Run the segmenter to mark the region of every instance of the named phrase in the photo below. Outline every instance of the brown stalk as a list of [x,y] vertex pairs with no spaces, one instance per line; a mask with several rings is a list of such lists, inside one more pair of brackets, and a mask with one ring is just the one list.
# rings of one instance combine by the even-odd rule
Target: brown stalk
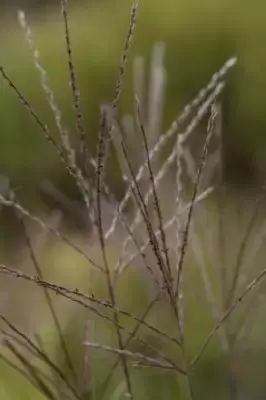
[[137,111],[138,121],[142,135],[143,139],[144,147],[146,154],[151,184],[153,194],[154,204],[158,219],[160,235],[161,236],[162,246],[163,253],[165,254],[165,260],[167,268],[168,278],[169,282],[172,280],[170,263],[166,241],[166,237],[165,232],[163,226],[163,218],[160,203],[157,192],[155,183],[155,179],[149,155],[149,150],[147,138],[146,130],[142,121],[140,110],[140,105],[138,99],[136,99],[137,105]]
[[80,93],[77,86],[77,82],[73,59],[71,41],[70,36],[68,16],[68,0],[61,0],[61,6],[64,23],[65,35],[65,40],[67,52],[68,62],[68,66],[70,78],[70,82],[73,100],[74,109],[75,113],[77,131],[79,135],[80,145],[80,150],[82,155],[84,155],[86,148],[86,137],[82,113],[80,107]]
[[209,146],[212,135],[217,114],[215,107],[215,105],[212,106],[211,116],[209,120],[206,137],[203,149],[199,166],[196,179],[194,186],[189,208],[182,239],[181,244],[179,251],[179,259],[177,267],[176,295],[178,295],[180,288],[180,283],[181,277],[183,270],[184,261],[187,247],[190,229],[195,203],[197,196],[201,178],[207,159]]
[[108,155],[108,143],[111,137],[112,132],[113,128],[113,119],[116,113],[118,104],[120,97],[122,89],[122,85],[127,63],[129,51],[131,46],[131,43],[133,38],[133,34],[136,22],[136,16],[139,0],[134,0],[130,16],[129,28],[126,39],[125,45],[122,53],[122,57],[119,68],[118,76],[115,89],[115,94],[110,106],[102,107],[101,114],[101,123],[99,136],[98,145],[96,172],[96,179],[97,213],[99,213],[99,194],[102,191],[105,165]]
[[[223,84],[219,83],[215,88],[215,89],[207,98],[197,111],[196,115],[192,118],[190,122],[182,133],[179,132],[180,138],[176,140],[182,140],[182,143],[189,138],[192,133],[196,128],[208,112],[210,107],[213,102],[221,92],[223,88]],[[159,169],[155,176],[154,180],[155,188],[157,188],[160,182],[163,178],[169,169],[171,164],[176,160],[179,168],[180,161],[178,162],[179,158],[183,158],[183,145],[181,146],[179,142],[178,145],[174,146],[172,151],[163,164]],[[131,230],[134,231],[138,225],[141,220],[141,214],[139,209],[135,218],[131,226]],[[179,199],[181,187],[180,183],[180,179],[181,169],[177,168],[177,186],[178,194],[177,199]],[[144,200],[146,205],[153,192],[152,186],[150,186],[145,196]],[[123,248],[125,248],[131,237],[127,237],[124,241]],[[150,159],[152,159],[152,150],[150,153]]]
[[[116,300],[115,291],[113,285],[111,273],[108,262],[106,251],[105,241],[103,228],[102,221],[102,209],[101,205],[102,195],[102,182],[103,176],[104,161],[106,154],[105,150],[108,138],[106,136],[109,132],[111,128],[107,125],[107,116],[106,111],[103,113],[100,131],[100,136],[98,146],[97,162],[96,179],[96,204],[97,222],[97,226],[104,268],[110,301],[112,306],[115,325],[118,343],[119,347],[122,351],[124,347],[123,342],[121,331],[119,325],[119,317],[118,313],[116,309]],[[131,381],[130,378],[126,357],[123,355],[121,359],[126,382],[128,395],[133,398]]]
[[112,107],[115,112],[116,109],[120,98],[124,75],[125,74],[127,62],[133,36],[134,30],[136,23],[136,16],[139,3],[139,0],[134,0],[133,3],[131,10],[130,17],[129,29],[126,38],[126,40],[122,54],[122,57],[119,68],[118,76],[115,89],[115,93],[114,98],[112,102]]
[[[77,303],[95,313],[102,318],[106,319],[114,324],[114,321],[106,315],[102,313],[95,308],[87,304],[85,301],[89,301],[90,302],[109,309],[113,307],[110,302],[103,301],[98,299],[94,297],[81,292],[77,289],[71,289],[41,280],[37,277],[28,275],[5,266],[2,264],[0,264],[0,273],[19,279],[22,279],[26,281],[31,282],[39,286],[43,286],[59,295],[60,295],[72,301]],[[124,310],[118,309],[119,314],[123,315],[141,324],[147,328],[160,336],[177,345],[181,345],[180,344],[177,339],[170,336],[164,332],[149,324],[140,318],[136,317],[130,313]]]
[[[149,219],[148,211],[140,190],[139,186],[135,179],[134,173],[128,155],[127,151],[124,144],[121,139],[121,147],[123,151],[124,156],[127,162],[132,179],[134,182],[134,188],[132,191],[135,200],[137,204],[138,208],[141,213],[146,226],[147,232],[150,240],[150,244],[153,250],[155,256],[157,260],[157,264],[160,271],[162,275],[166,289],[168,293],[170,299],[173,299],[172,292],[171,283],[168,276],[166,267],[160,251],[158,241],[156,236],[154,233],[153,228]],[[171,304],[174,306],[174,303]]]
[[[125,269],[129,267],[131,263],[135,260],[139,253],[137,250],[136,252],[132,254],[126,262],[120,266],[120,272],[124,271]],[[213,187],[211,187],[202,192],[200,195],[198,195],[195,202],[197,203],[203,200],[213,191]],[[163,227],[164,231],[165,231],[169,229],[174,225],[176,221],[176,217],[174,216],[173,216],[165,223]],[[141,246],[140,251],[143,252],[146,250],[149,245],[149,240],[148,240]],[[182,209],[182,213],[186,211],[190,205],[190,203]],[[157,238],[160,234],[160,230],[156,230],[155,234]]]

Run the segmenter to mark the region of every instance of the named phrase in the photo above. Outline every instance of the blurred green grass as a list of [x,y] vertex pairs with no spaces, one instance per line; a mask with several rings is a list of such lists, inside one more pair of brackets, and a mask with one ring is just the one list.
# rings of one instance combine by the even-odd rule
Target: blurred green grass
[[[168,91],[165,109],[165,128],[180,110],[197,92],[229,56],[237,55],[239,62],[228,83],[228,89],[224,97],[224,131],[226,154],[226,163],[231,179],[249,180],[264,173],[265,164],[261,153],[265,145],[266,118],[264,113],[266,76],[265,71],[266,56],[264,49],[266,30],[262,15],[264,6],[257,1],[251,9],[246,2],[217,1],[203,0],[199,3],[194,0],[178,2],[167,0],[156,5],[150,0],[140,4],[138,22],[129,64],[135,55],[143,55],[148,59],[153,44],[159,40],[165,41],[167,51]],[[73,50],[87,132],[88,148],[95,149],[99,120],[99,105],[112,98],[120,58],[129,18],[130,1],[114,1],[73,7],[70,11],[70,23]],[[8,172],[16,179],[37,181],[44,175],[62,176],[55,154],[45,142],[36,126],[5,83],[2,83],[0,105],[2,118],[1,125],[1,157],[0,168]],[[64,40],[63,26],[59,8],[50,13],[28,18],[45,67],[66,123],[74,134],[75,126],[73,118]],[[9,19],[1,28],[9,37],[9,47],[0,39],[1,61],[11,77],[44,120],[54,128],[53,118],[48,107],[23,34],[14,17]],[[128,112],[132,110],[131,66],[127,72],[120,110]]]
[[45,397],[36,389],[22,377],[16,374],[15,377],[15,385],[14,382],[14,374],[13,370],[5,365],[0,364],[0,384],[1,382],[0,391],[0,396],[2,400],[22,399],[37,400],[45,400]]

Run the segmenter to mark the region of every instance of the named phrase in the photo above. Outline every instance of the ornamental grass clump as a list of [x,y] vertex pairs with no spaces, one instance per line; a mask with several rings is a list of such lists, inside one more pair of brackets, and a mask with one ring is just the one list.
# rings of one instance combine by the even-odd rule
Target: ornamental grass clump
[[[68,19],[68,5],[66,0],[61,0],[62,15],[72,101],[76,127],[75,141],[65,125],[45,68],[24,12],[19,10],[18,17],[40,79],[40,83],[53,116],[58,135],[40,118],[34,104],[30,104],[3,65],[0,69],[3,83],[8,85],[32,119],[36,122],[36,128],[56,153],[69,176],[74,181],[82,199],[78,211],[87,224],[85,239],[77,241],[60,229],[58,220],[44,218],[32,212],[20,202],[18,192],[12,189],[12,181],[7,192],[0,195],[1,205],[15,210],[25,239],[25,244],[35,273],[28,273],[23,267],[13,268],[2,263],[0,269],[1,276],[37,287],[43,294],[53,324],[57,350],[47,351],[47,338],[38,326],[24,331],[3,312],[1,316],[1,359],[48,399],[104,399],[207,398],[212,382],[202,386],[203,357],[219,359],[219,398],[237,399],[242,391],[243,383],[238,366],[237,343],[252,303],[257,301],[266,269],[254,268],[250,279],[250,266],[259,253],[265,229],[257,224],[264,193],[260,197],[237,244],[236,261],[227,265],[222,262],[224,233],[223,218],[227,217],[224,208],[222,126],[222,98],[227,76],[236,63],[235,56],[226,61],[210,80],[176,117],[170,127],[163,132],[167,73],[164,62],[165,43],[155,43],[150,68],[147,74],[144,58],[138,57],[133,60],[133,111],[131,115],[120,115],[119,108],[131,45],[137,25],[139,2],[133,0],[127,32],[112,99],[101,106],[97,150],[93,153],[84,123],[81,96],[76,73]],[[44,234],[45,239],[51,235],[83,260],[88,271],[88,282],[79,287],[49,281],[41,264],[32,231],[32,224],[37,225]],[[76,206],[49,181],[42,185],[42,190],[63,204],[71,212],[76,212]],[[114,161],[118,164],[123,195],[119,200],[108,181],[108,169]],[[79,323],[81,334],[70,344],[67,334],[67,320],[72,330]],[[217,243],[214,222],[211,231],[205,222],[213,211],[218,224]],[[64,313],[57,305],[58,298],[65,299]],[[254,235],[254,228],[258,228],[258,234]]]

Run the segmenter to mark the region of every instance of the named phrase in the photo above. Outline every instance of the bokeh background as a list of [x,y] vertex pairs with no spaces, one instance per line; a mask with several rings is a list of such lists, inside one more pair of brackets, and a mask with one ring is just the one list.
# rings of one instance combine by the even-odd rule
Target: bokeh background
[[[251,7],[248,3],[204,0],[199,3],[193,0],[176,2],[169,0],[157,4],[147,0],[141,4],[132,55],[149,56],[155,41],[164,41],[166,45],[166,62],[168,74],[167,105],[165,109],[165,127],[176,114],[222,64],[226,59],[233,55],[238,56],[238,64],[228,83],[228,89],[223,99],[225,155],[226,180],[247,185],[263,178],[265,169],[264,155],[265,139],[265,116],[264,107],[265,85],[265,54],[264,49],[265,27],[262,7],[259,1]],[[130,1],[123,2],[114,0],[86,1],[78,0],[70,4],[70,20],[75,59],[82,96],[82,106],[85,116],[89,146],[94,147],[99,122],[99,105],[112,97],[117,68],[127,26]],[[60,14],[60,4],[56,1],[21,1],[2,1],[0,46],[2,62],[14,80],[44,119],[49,120],[50,116],[24,36],[17,22],[16,7],[25,8],[44,64],[59,101],[66,122],[72,127],[70,96],[68,84],[65,48],[63,42],[63,26]],[[5,84],[1,82],[1,109],[2,121],[1,144],[1,170],[9,172],[14,179],[29,180],[29,169],[31,181],[50,173],[60,176],[58,164],[33,123]],[[132,111],[131,72],[129,67],[121,111]]]
[[[266,176],[266,53],[265,46],[266,32],[265,15],[266,7],[265,2],[257,0],[252,2],[236,0],[166,0],[162,1],[140,0],[139,15],[119,110],[120,114],[131,112],[134,105],[132,89],[132,61],[135,56],[144,56],[148,62],[154,43],[164,41],[166,48],[167,85],[163,124],[165,129],[186,103],[206,84],[210,77],[231,55],[238,58],[237,66],[229,74],[225,92],[222,97],[223,135],[223,176],[226,183],[236,188],[240,196],[248,196],[252,189],[261,186]],[[60,11],[60,2],[53,0],[0,0],[0,63],[41,117],[57,134],[50,110],[39,82],[39,78],[23,33],[17,21],[17,10],[21,8],[25,11],[44,65],[57,98],[65,124],[74,132],[75,126],[69,83],[62,17]],[[75,0],[69,2],[69,16],[74,58],[87,134],[87,145],[93,154],[96,148],[100,114],[99,106],[112,98],[122,49],[127,31],[131,0]],[[53,206],[40,189],[40,183],[49,180],[74,201],[80,199],[75,185],[62,168],[58,159],[44,139],[41,132],[4,81],[0,78],[0,173],[3,178],[8,177],[19,198],[32,210],[48,214]],[[57,272],[49,270],[49,276],[63,278],[68,282],[80,282],[86,274],[82,261],[49,241],[41,256],[44,265],[53,265]],[[1,256],[3,261],[17,263],[23,253],[23,236],[13,212],[6,210],[1,213]],[[199,375],[199,388],[213,396],[213,390],[221,383],[217,377],[223,377],[222,366],[215,364],[216,352],[210,355],[210,361],[203,365]],[[119,199],[123,190],[114,164],[109,175],[111,189]],[[16,307],[24,293],[18,292],[13,304],[6,307],[10,313],[16,315]],[[76,222],[66,213],[66,229],[73,230]],[[72,262],[79,264],[82,271],[78,277],[72,271]],[[163,381],[159,384],[170,387],[164,389],[171,400],[170,381]],[[8,303],[7,294],[2,285],[4,304]],[[19,380],[18,387],[30,396]],[[8,383],[14,378],[8,374],[4,376]],[[155,391],[145,398],[155,399]],[[70,318],[68,329],[74,335]],[[145,378],[154,382],[155,374]],[[221,388],[220,398],[225,395]],[[215,383],[211,388],[210,379]],[[215,376],[213,365],[217,367]],[[31,315],[29,324],[34,320]],[[15,391],[12,398],[17,398]]]

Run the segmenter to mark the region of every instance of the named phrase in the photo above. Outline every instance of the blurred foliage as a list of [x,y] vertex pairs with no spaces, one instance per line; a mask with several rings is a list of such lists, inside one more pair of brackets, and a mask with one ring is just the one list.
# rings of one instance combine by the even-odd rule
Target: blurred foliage
[[[239,60],[237,68],[230,75],[226,92],[223,98],[224,114],[224,139],[227,174],[227,179],[249,182],[264,175],[265,170],[266,120],[264,109],[266,76],[265,70],[266,56],[264,46],[266,31],[264,14],[265,4],[257,0],[251,5],[247,2],[224,0],[167,0],[160,2],[140,1],[139,19],[129,62],[130,66],[134,55],[144,55],[148,61],[153,44],[159,40],[165,41],[167,52],[168,89],[166,102],[164,127],[168,126],[181,108],[190,100],[227,58],[237,54]],[[76,65],[87,132],[87,143],[90,150],[95,151],[99,120],[99,105],[112,98],[121,54],[129,19],[130,0],[88,2],[83,6],[71,6],[70,17],[73,51]],[[39,129],[7,85],[1,79],[0,114],[0,171],[10,175],[15,186],[22,184],[28,188],[37,186],[41,179],[49,177],[56,183],[65,182],[66,177],[54,151],[44,139]],[[60,15],[60,3],[51,1],[55,10],[29,15],[29,19],[40,53],[65,121],[75,136],[75,124],[69,84],[63,25]],[[1,19],[0,34],[1,62],[10,76],[29,100],[42,119],[52,127],[55,137],[58,138],[53,119],[40,84],[38,74],[35,68],[23,34],[12,11],[6,19]],[[223,365],[215,342],[207,352],[205,362],[199,366],[195,380],[199,396],[204,392],[205,397],[225,398]],[[143,371],[135,376],[139,381],[140,399],[155,398],[178,398],[179,393],[174,377],[168,374],[167,378],[154,371]],[[187,306],[191,317],[188,324],[189,353],[194,353],[210,328],[211,321],[209,317],[201,318],[206,307],[193,298],[192,290],[186,290],[191,294]],[[120,303],[138,314],[147,300],[137,278],[130,276],[118,289]],[[63,277],[69,276],[71,282],[80,275],[76,269],[81,260],[72,259],[64,248],[62,252],[48,250],[46,265],[59,267],[62,262]],[[70,348],[74,354],[78,356],[77,347],[80,341],[84,316],[66,307],[68,322],[66,329],[71,341]],[[25,388],[19,382],[12,386],[10,375],[1,371],[0,399],[6,399],[23,397]],[[129,66],[120,107],[121,113],[131,111],[133,106],[132,71]],[[174,331],[163,306],[151,316],[152,322],[157,323],[170,331]],[[96,292],[102,297],[103,288],[95,279],[94,285]],[[76,268],[72,273],[66,274],[66,261]],[[27,398],[38,398],[34,391],[32,395],[27,392]],[[190,277],[189,282],[199,281],[198,277]],[[5,391],[2,381],[6,382],[9,396]],[[97,368],[101,377],[102,361]],[[45,322],[44,332],[51,327]],[[22,4],[22,0],[19,6],[28,6],[29,2]],[[6,214],[9,224],[11,218]]]
[[[36,11],[45,9],[47,7],[56,6],[59,4],[60,0],[12,0],[1,0],[0,4],[0,8],[7,9],[23,8],[25,10],[33,12]],[[83,1],[81,0],[75,0],[75,3]],[[92,1],[96,1],[94,0],[89,0]]]
[[[150,1],[140,2],[138,22],[129,64],[135,55],[143,55],[148,59],[153,44],[159,40],[165,41],[167,53],[168,89],[165,111],[165,128],[170,123],[184,105],[190,100],[227,58],[236,54],[239,60],[237,68],[230,75],[227,91],[223,98],[224,108],[224,133],[227,179],[249,182],[263,175],[266,168],[264,157],[266,119],[264,111],[266,78],[264,65],[266,61],[264,46],[266,32],[263,9],[264,5],[257,0],[252,8],[245,2],[225,0],[203,0],[199,3],[194,0],[179,1],[167,0],[155,4]],[[125,39],[129,17],[130,1],[106,1],[87,3],[82,6],[75,6],[70,9],[70,23],[73,49],[87,131],[87,141],[89,149],[95,149],[99,120],[99,105],[112,98],[121,53]],[[1,122],[0,171],[8,172],[15,181],[32,183],[47,175],[59,180],[64,176],[54,152],[42,137],[41,133],[5,82],[1,82],[1,96],[0,100]],[[41,12],[29,18],[43,64],[46,68],[66,123],[74,133],[75,126],[68,82],[68,73],[62,21],[60,15],[60,5],[58,1],[52,13]],[[19,27],[14,13],[1,26],[0,48],[4,67],[44,121],[54,128],[53,119],[39,83],[39,78],[22,32]],[[120,111],[130,112],[132,108],[131,68],[129,66]],[[10,45],[6,47],[6,36]]]

